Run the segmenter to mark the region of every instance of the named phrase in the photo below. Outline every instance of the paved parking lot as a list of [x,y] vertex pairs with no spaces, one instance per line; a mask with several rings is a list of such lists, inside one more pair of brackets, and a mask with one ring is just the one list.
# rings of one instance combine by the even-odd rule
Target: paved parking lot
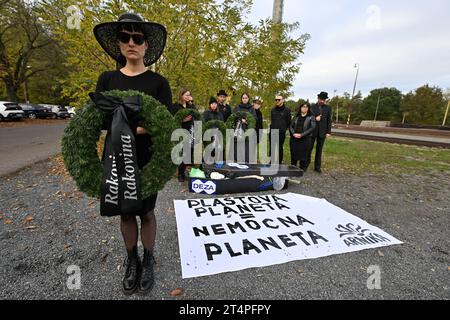
[[12,173],[24,167],[49,158],[49,157],[60,153],[60,140],[64,130],[67,125],[67,121],[61,120],[54,120],[44,124],[23,125],[19,124],[14,124],[14,126],[0,126],[0,176]]

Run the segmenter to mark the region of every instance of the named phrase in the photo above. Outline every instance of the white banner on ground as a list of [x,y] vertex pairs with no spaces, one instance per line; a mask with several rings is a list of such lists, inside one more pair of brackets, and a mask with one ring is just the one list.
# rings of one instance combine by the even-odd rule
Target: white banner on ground
[[183,279],[245,269],[285,263],[290,261],[308,259],[393,245],[402,243],[394,237],[324,200],[291,193],[281,195],[269,195],[234,197],[210,199],[175,200],[175,208]]

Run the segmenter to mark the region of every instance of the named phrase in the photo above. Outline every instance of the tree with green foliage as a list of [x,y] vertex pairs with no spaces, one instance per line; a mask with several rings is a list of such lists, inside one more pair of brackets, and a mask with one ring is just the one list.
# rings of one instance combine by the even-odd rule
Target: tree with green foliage
[[375,120],[375,114],[376,116],[376,120],[381,121],[401,122],[401,117],[400,106],[402,98],[402,94],[397,88],[386,88],[373,89],[368,96],[363,99],[361,106],[354,115],[355,122],[366,120]]
[[345,92],[343,96],[335,96],[329,100],[327,104],[331,106],[332,108],[333,113],[332,118],[333,123],[343,123],[348,120],[347,119],[348,111],[348,106],[350,102],[350,95],[346,93]]
[[434,86],[432,87],[427,84],[405,95],[401,103],[400,109],[405,118],[405,122],[410,124],[431,125],[441,125],[445,112],[446,102],[441,88]]
[[[362,108],[363,98],[361,91],[358,91],[354,96],[352,101],[350,94],[348,93],[344,93],[343,101],[342,102],[342,106],[340,103],[339,110],[339,119],[341,122],[341,113],[343,117],[343,112],[345,112],[345,120],[342,121],[346,123],[348,119],[348,114],[351,113],[352,115],[350,119],[351,120],[350,124],[359,124],[361,120],[357,117],[358,113],[360,113]],[[334,118],[335,120],[335,116],[334,114]]]
[[[40,93],[45,95],[55,82],[51,77],[55,75],[55,71],[64,71],[57,65],[61,60],[60,51],[57,45],[46,28],[42,23],[36,10],[36,4],[33,2],[28,2],[21,0],[9,0],[1,3],[0,30],[0,79],[4,86],[7,99],[11,101],[19,101],[19,95],[23,95],[23,84],[32,80],[38,79],[43,83],[45,79],[47,87],[44,90],[40,89]],[[59,77],[64,72],[58,72]],[[33,90],[35,86],[29,86]]]
[[[129,1],[113,0],[59,0],[43,0],[40,4],[41,18],[64,50],[65,54],[64,66],[70,70],[70,74],[61,81],[63,88],[62,94],[81,106],[86,99],[87,93],[95,89],[97,78],[103,71],[116,69],[116,64],[103,51],[96,41],[92,31],[96,24],[108,21],[116,21],[118,16],[125,11],[133,11],[138,13],[146,20],[160,23],[167,28],[168,36],[166,48],[163,55],[153,68],[168,79],[175,96],[181,86],[187,86],[195,98],[196,104],[206,105],[210,96],[215,94],[219,89],[225,89],[230,94],[240,95],[243,91],[248,91],[252,96],[259,95],[267,102],[280,92],[288,93],[299,70],[299,58],[310,35],[306,34],[294,39],[290,34],[298,28],[299,24],[289,24],[275,25],[266,19],[255,26],[244,21],[252,6],[252,0],[225,0],[221,1],[209,0],[162,0],[157,2],[142,0]],[[74,18],[68,10],[74,3],[79,13],[75,18],[79,18],[79,28],[70,29],[67,22]],[[272,37],[274,29],[278,30],[279,37]]]

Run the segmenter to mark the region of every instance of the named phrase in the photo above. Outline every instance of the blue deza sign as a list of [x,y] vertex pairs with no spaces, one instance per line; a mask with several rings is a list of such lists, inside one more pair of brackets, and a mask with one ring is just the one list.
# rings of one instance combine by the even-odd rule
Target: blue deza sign
[[199,194],[202,193],[209,194],[209,195],[217,193],[216,192],[216,185],[214,182],[205,180],[200,180],[196,179],[198,180],[193,180],[191,186],[191,191]]

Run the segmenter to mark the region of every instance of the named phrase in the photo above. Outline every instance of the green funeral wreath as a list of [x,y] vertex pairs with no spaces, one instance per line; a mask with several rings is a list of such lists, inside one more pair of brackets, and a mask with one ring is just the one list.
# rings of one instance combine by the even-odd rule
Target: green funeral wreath
[[250,129],[255,129],[256,125],[256,121],[254,116],[251,113],[243,111],[238,111],[238,112],[231,114],[229,118],[227,120],[226,125],[227,129],[235,129],[235,126],[238,119],[242,119],[242,118],[246,119],[247,123],[247,130]]
[[[209,120],[203,127],[203,135],[207,130],[212,129],[217,129],[221,132],[223,139],[224,144],[225,144],[226,136],[226,129],[227,129],[226,125],[223,121],[219,120]],[[212,142],[204,142],[205,146],[210,144]]]
[[187,108],[186,108],[179,110],[174,116],[175,122],[177,127],[180,128],[181,128],[182,123],[184,118],[185,118],[190,115],[192,115],[194,121],[202,121],[202,118],[199,112],[195,109]]
[[[88,102],[69,123],[64,132],[62,140],[62,153],[66,167],[81,191],[92,197],[100,197],[103,172],[103,165],[98,156],[97,143],[100,137],[102,126],[109,115],[95,107],[93,102]],[[152,144],[151,148],[152,156],[150,162],[140,171],[141,187],[141,197],[145,198],[163,189],[167,181],[169,181],[175,172],[176,167],[171,160],[171,154],[172,148],[171,135],[176,126],[172,116],[165,106],[155,99],[138,91],[126,91],[112,90],[102,94],[121,98],[139,95],[143,96],[143,107],[139,115],[144,119],[139,123],[151,137]]]

